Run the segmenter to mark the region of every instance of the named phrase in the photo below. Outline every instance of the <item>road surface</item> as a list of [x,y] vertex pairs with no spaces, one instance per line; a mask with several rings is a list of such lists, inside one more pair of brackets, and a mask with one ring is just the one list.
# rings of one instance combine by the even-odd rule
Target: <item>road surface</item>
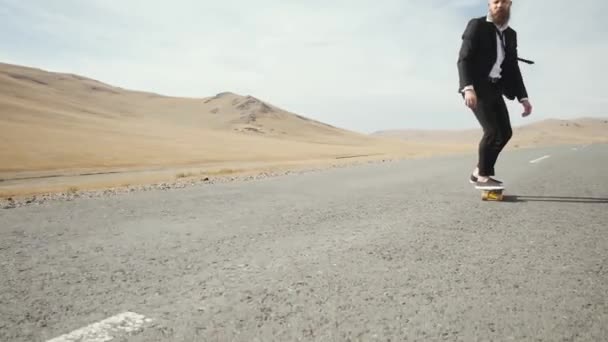
[[131,193],[99,198],[58,201],[0,211],[0,341],[130,341],[313,341],[513,340],[518,341],[607,341],[608,333],[608,144],[509,151],[500,157],[497,177],[506,181],[506,202],[481,202],[480,193],[467,182],[475,155],[402,161],[345,168],[245,182],[195,186],[183,189]]

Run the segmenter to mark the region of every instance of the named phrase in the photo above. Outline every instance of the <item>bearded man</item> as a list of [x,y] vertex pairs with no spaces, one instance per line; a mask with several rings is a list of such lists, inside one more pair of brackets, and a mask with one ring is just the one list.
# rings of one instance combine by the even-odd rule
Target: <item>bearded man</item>
[[478,147],[478,162],[470,177],[470,181],[479,189],[503,189],[503,182],[494,178],[495,172],[494,167],[501,152],[513,135],[508,111],[503,96],[510,100],[517,99],[525,108],[521,116],[526,117],[531,113],[532,109],[519,67],[518,61],[533,62],[518,58],[516,31],[509,27],[510,12],[512,4],[512,0],[489,0],[487,16],[470,19],[462,36],[462,41],[457,64],[459,76],[459,91],[463,97],[466,106],[472,110],[483,130],[483,134]]

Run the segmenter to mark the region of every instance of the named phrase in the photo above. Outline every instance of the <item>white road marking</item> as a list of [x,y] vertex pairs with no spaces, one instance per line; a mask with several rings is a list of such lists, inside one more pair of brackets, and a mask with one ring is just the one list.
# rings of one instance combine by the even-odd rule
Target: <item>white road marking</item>
[[550,155],[546,155],[544,156],[530,161],[530,163],[536,163],[540,161],[550,157]]
[[48,342],[71,342],[75,341],[84,342],[102,342],[111,341],[114,337],[111,335],[118,333],[128,333],[138,331],[146,323],[152,321],[152,320],[134,312],[124,312],[87,326],[47,341]]

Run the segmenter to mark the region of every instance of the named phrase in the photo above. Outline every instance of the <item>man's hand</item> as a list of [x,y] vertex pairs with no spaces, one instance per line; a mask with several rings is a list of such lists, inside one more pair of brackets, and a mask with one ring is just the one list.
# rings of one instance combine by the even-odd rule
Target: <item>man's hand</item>
[[531,114],[532,110],[532,106],[528,100],[526,99],[521,102],[524,108],[524,112],[520,115],[522,115],[522,117],[526,117]]
[[465,105],[471,109],[474,111],[477,105],[477,98],[476,94],[474,90],[466,90],[465,93]]

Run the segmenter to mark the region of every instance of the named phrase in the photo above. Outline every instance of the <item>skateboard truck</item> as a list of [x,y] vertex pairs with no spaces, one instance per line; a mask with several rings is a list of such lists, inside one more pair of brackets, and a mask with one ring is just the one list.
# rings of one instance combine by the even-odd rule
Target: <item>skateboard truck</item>
[[481,196],[482,200],[487,201],[502,201],[503,199],[503,190],[505,189],[487,189],[481,191]]

